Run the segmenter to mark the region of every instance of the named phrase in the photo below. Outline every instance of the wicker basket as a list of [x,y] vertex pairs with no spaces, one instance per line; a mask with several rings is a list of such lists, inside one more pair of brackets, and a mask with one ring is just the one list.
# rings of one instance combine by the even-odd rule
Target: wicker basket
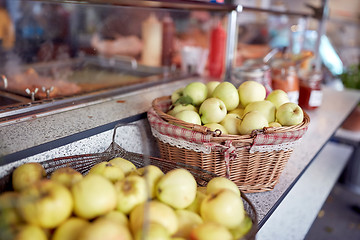
[[[52,172],[59,168],[66,167],[71,167],[83,174],[86,175],[90,168],[99,162],[108,161],[116,157],[121,157],[130,161],[138,168],[146,166],[150,164],[157,166],[165,173],[176,168],[187,168],[193,175],[197,182],[198,186],[206,186],[209,180],[218,175],[197,167],[178,162],[178,163],[164,159],[144,155],[127,151],[118,145],[115,141],[116,129],[122,126],[128,126],[132,125],[135,127],[139,127],[134,124],[119,124],[115,126],[112,143],[110,145],[104,152],[100,153],[86,154],[69,156],[56,158],[40,162],[45,169],[48,177],[50,177]],[[236,240],[254,240],[258,229],[258,220],[256,211],[253,205],[243,192],[240,193],[243,201],[245,210],[247,214],[253,222],[252,227],[248,233],[240,239]],[[11,180],[13,169],[12,169],[0,179],[0,193],[7,191],[12,191],[12,187]]]
[[304,112],[304,119],[302,123],[294,126],[273,128],[265,128],[260,131],[255,131],[250,135],[222,135],[218,132],[212,132],[209,128],[200,125],[187,123],[171,116],[165,113],[171,105],[171,100],[170,96],[164,96],[153,100],[152,107],[148,112],[148,118],[152,132],[157,141],[161,155],[161,157],[175,162],[195,166],[214,173],[220,176],[226,176],[236,183],[241,190],[246,193],[268,191],[273,189],[277,182],[293,150],[294,145],[298,143],[307,130],[310,120],[308,115]]

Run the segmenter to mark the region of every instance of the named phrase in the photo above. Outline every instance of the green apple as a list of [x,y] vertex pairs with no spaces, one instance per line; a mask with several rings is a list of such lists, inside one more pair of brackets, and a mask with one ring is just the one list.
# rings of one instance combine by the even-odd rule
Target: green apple
[[159,200],[168,205],[176,209],[182,209],[188,207],[194,200],[196,195],[197,187],[197,183],[193,175],[187,170],[183,168],[178,168],[169,171],[163,176],[159,180],[156,186],[156,195]]
[[149,222],[149,224],[147,224],[142,228],[141,228],[133,234],[134,236],[134,240],[170,240],[170,235],[167,229],[162,225],[156,222]]
[[240,125],[238,129],[240,134],[244,135],[247,134],[251,134],[252,130],[263,129],[264,127],[268,127],[268,122],[266,118],[258,111],[252,111],[250,112],[249,112],[244,115]]
[[215,193],[221,189],[228,189],[234,192],[235,193],[240,197],[240,191],[238,187],[234,182],[229,179],[225,177],[213,177],[208,183],[206,187],[206,192],[207,194],[211,194]]
[[92,222],[82,230],[79,234],[78,240],[90,240],[109,239],[133,240],[131,233],[127,227],[114,221],[108,219],[100,218]]
[[146,180],[142,177],[135,175],[130,175],[119,181],[117,181],[114,185],[117,192],[117,202],[116,209],[124,213],[125,214],[129,214],[132,209],[137,205],[147,200],[148,196]]
[[245,107],[251,102],[264,100],[266,96],[266,90],[264,86],[260,83],[255,81],[245,81],[239,86],[238,91],[240,99],[241,104]]
[[200,214],[204,221],[205,222],[214,222],[224,226],[230,229],[240,225],[243,220],[245,216],[245,211],[243,203],[241,197],[233,191],[228,189],[221,189],[216,192],[209,194],[206,197],[202,202],[200,210]]
[[270,122],[269,125],[269,127],[282,127],[282,125],[278,122]]
[[225,117],[220,123],[226,130],[229,134],[235,135],[239,134],[238,126],[241,124],[241,119],[239,116],[239,115],[232,113],[228,113]]
[[281,105],[285,103],[290,102],[289,96],[288,96],[286,92],[280,89],[276,89],[269,93],[269,94],[266,98],[266,100],[271,101],[275,106],[277,110]]
[[298,104],[291,102],[290,102],[282,104],[277,110],[276,113],[276,120],[283,126],[290,126],[299,124],[303,121],[304,117],[304,114],[302,109]]
[[144,225],[144,221],[149,222],[155,222],[160,224],[165,227],[168,231],[170,235],[174,234],[178,228],[178,221],[174,209],[164,203],[157,200],[150,200],[152,201],[142,203],[138,205],[130,212],[129,217],[130,230],[134,233],[140,230]]
[[54,181],[58,182],[69,188],[71,188],[72,185],[77,182],[83,178],[83,175],[79,172],[73,168],[69,167],[65,167],[57,169],[52,173],[50,178]]
[[214,90],[211,96],[222,100],[225,104],[227,111],[230,111],[236,109],[239,104],[239,94],[237,89],[232,83],[228,82],[221,82]]
[[128,227],[129,225],[129,221],[127,215],[126,215],[122,212],[115,210],[113,210],[109,212],[99,217],[99,218],[103,218],[111,220],[116,222],[120,224],[122,224]]
[[183,88],[179,88],[172,93],[171,98],[172,104],[175,104],[179,98],[183,96],[183,92],[184,88],[182,87]]
[[152,200],[155,196],[156,198],[156,189],[155,187],[158,181],[164,174],[162,170],[158,167],[154,165],[147,165],[147,166],[140,168],[137,169],[136,173],[140,176],[144,177],[146,181],[150,196],[150,197]]
[[126,175],[127,175],[131,172],[135,170],[136,170],[136,166],[130,161],[126,159],[119,157],[117,157],[112,159],[108,162],[110,163],[114,166],[116,166],[122,169],[123,173]]
[[31,162],[29,163],[25,163],[19,166],[13,171],[12,176],[12,185],[14,190],[16,191],[20,191],[32,185],[46,176],[46,172],[44,168],[40,163],[35,162]]
[[101,175],[108,179],[113,183],[122,179],[126,176],[121,168],[116,166],[109,162],[103,161],[105,162],[101,162],[95,165],[89,170],[88,175],[97,174]]
[[[11,191],[5,191],[7,192],[2,192],[0,195],[0,228],[4,227],[8,227],[12,225],[16,225],[21,223],[22,221],[21,217],[17,211],[17,204],[20,194],[19,192]],[[0,231],[1,233],[1,228]]]
[[203,124],[212,123],[218,123],[222,121],[225,117],[227,113],[227,110],[225,105],[223,101],[217,98],[207,98],[201,105],[199,109],[199,113],[201,117],[201,121]]
[[220,83],[219,81],[210,81],[206,83],[206,86],[208,90],[208,96],[207,96],[208,98],[213,96],[212,95],[212,94],[214,90]]
[[234,228],[230,229],[231,234],[232,234],[234,239],[240,239],[248,233],[251,229],[253,224],[251,218],[247,215],[246,214],[244,219],[239,226],[237,226]]
[[235,109],[227,112],[232,114],[236,114],[241,118],[242,118],[244,110],[244,108],[240,108],[238,107]]
[[198,111],[197,109],[194,105],[190,104],[179,104],[174,107],[174,108],[167,112],[167,114],[172,115],[170,116],[174,116],[178,113],[185,110],[189,110],[197,112]]
[[90,174],[92,175],[87,175],[81,180],[73,185],[71,189],[74,201],[74,211],[75,215],[81,217],[85,219],[92,219],[99,216],[107,213],[116,208],[117,200],[117,195],[116,190],[112,182],[106,178],[101,175],[97,174]]
[[190,238],[188,239],[195,240],[231,240],[233,239],[231,234],[229,230],[225,227],[217,223],[213,222],[205,222],[201,224],[200,224],[193,228],[190,234]]
[[193,202],[187,207],[184,209],[192,211],[198,214],[200,214],[200,209],[201,203],[206,196],[206,187],[198,187],[197,189],[196,196]]
[[201,82],[194,82],[187,84],[183,90],[183,96],[191,99],[191,101],[190,103],[195,106],[198,106],[207,98],[208,92],[207,88],[205,84]]
[[70,217],[59,226],[56,228],[53,234],[51,239],[54,240],[65,240],[63,239],[70,240],[77,240],[81,231],[83,231],[90,223],[89,221],[81,218],[75,217]]
[[72,196],[68,188],[61,184],[48,179],[44,179],[37,182],[23,190],[20,195],[17,203],[19,212],[22,217],[27,223],[37,225],[43,228],[54,228],[59,225],[71,215],[73,208],[73,201]]
[[276,121],[275,120],[276,108],[274,104],[271,102],[267,100],[263,100],[261,101],[257,101],[249,103],[246,107],[245,107],[243,115],[251,111],[255,111],[254,110],[258,111],[264,115],[268,122],[268,123]]
[[224,128],[226,127],[218,123],[208,123],[203,125],[207,127],[212,131],[220,130],[222,135],[224,134],[228,134],[228,132],[226,128]]
[[174,210],[178,220],[178,227],[179,225],[177,232],[172,236],[177,237],[182,237],[188,239],[193,228],[202,223],[203,223],[203,221],[199,214],[196,213],[192,211],[183,209]]
[[[2,239],[6,239],[25,240],[35,240],[33,239],[40,240],[46,240],[48,239],[46,231],[39,226],[30,224],[24,224],[26,225],[21,225],[14,227],[16,228],[12,230],[12,237],[8,236],[8,238],[0,238]],[[0,233],[0,236],[4,234],[2,233]]]

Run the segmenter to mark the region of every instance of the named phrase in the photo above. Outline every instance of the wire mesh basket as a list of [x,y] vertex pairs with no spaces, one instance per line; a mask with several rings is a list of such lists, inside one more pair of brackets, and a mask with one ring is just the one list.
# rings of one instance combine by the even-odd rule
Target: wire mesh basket
[[[196,179],[198,186],[206,186],[210,179],[219,176],[215,174],[198,167],[182,163],[132,152],[126,150],[116,143],[115,140],[116,133],[119,128],[125,126],[132,126],[139,127],[134,124],[119,124],[115,126],[111,144],[104,152],[97,153],[68,156],[50,159],[40,162],[45,169],[48,177],[57,169],[65,167],[70,167],[78,171],[84,175],[86,175],[92,166],[104,161],[108,161],[114,158],[119,157],[123,158],[132,162],[137,168],[144,167],[151,164],[157,166],[165,173],[173,169],[180,168],[184,168],[190,171]],[[258,220],[256,211],[253,205],[243,192],[240,191],[243,201],[245,210],[253,222],[252,229],[240,240],[250,240],[254,239],[257,231],[257,226]],[[12,189],[11,179],[13,168],[11,171],[0,179],[0,192],[11,191]]]

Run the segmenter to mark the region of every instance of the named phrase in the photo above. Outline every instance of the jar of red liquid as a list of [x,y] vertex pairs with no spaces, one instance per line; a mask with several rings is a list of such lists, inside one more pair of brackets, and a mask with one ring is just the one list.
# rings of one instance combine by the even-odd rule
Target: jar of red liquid
[[272,86],[273,90],[280,89],[286,92],[288,95],[291,102],[298,103],[299,93],[299,80],[295,66],[289,61],[282,61],[280,62],[276,61],[278,62],[272,67]]
[[321,86],[322,80],[323,77],[321,72],[317,71],[314,70],[300,79],[299,103],[299,104],[303,109],[307,109],[310,110],[318,108],[321,104],[322,100],[322,90]]

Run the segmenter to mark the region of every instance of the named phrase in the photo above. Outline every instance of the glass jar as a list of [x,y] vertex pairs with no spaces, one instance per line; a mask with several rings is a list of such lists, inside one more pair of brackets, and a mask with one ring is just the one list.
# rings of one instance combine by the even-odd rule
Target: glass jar
[[284,62],[279,63],[272,67],[272,87],[274,90],[279,89],[285,91],[288,95],[291,102],[298,103],[299,93],[299,80],[295,66],[293,65],[289,62],[286,61]]
[[322,99],[322,91],[321,84],[323,77],[322,73],[314,70],[309,73],[300,79],[299,103],[299,104],[303,109],[312,110],[317,108],[321,105]]
[[243,67],[235,68],[232,81],[233,81],[233,83],[236,87],[240,86],[241,83],[245,81],[255,81],[260,83],[265,87],[266,91],[267,95],[268,94],[272,91],[271,80],[271,73],[269,65],[252,63],[251,64],[242,66]]

